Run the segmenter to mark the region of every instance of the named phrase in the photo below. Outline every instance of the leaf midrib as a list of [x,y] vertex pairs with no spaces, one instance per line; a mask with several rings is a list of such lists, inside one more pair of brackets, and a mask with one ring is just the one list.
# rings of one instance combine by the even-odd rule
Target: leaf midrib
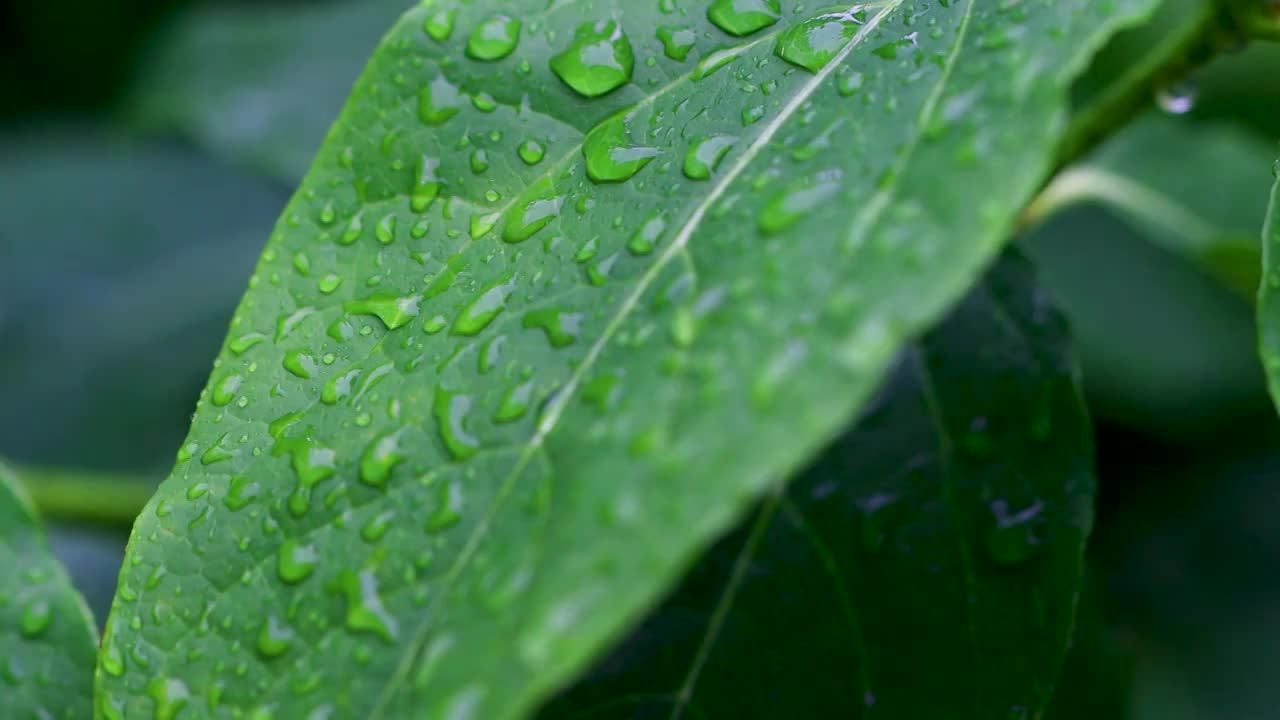
[[[697,205],[672,241],[638,281],[634,290],[625,298],[601,334],[571,375],[561,392],[557,394],[510,474],[502,481],[488,510],[464,546],[462,552],[442,581],[443,589],[436,597],[445,597],[456,578],[467,565],[486,534],[489,524],[536,452],[540,450],[546,438],[557,426],[564,409],[575,394],[582,380],[593,367],[599,356],[650,286],[670,261],[684,251],[691,237],[709,210],[733,182],[769,143],[783,125],[865,39],[906,0],[888,0],[878,12],[864,23],[850,41],[790,99],[727,171],[718,177],[704,200]],[[411,669],[412,662],[419,654],[429,623],[424,621],[410,643],[399,668],[388,680],[370,715],[371,720],[380,720],[388,702]],[[691,76],[687,73],[645,100],[649,100]],[[782,29],[743,45],[749,47],[772,38]],[[848,11],[858,8],[856,3]]]

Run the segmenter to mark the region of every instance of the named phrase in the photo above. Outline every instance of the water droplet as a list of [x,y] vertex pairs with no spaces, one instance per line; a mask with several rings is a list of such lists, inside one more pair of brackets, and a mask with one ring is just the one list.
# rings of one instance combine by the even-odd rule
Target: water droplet
[[455,525],[461,520],[464,506],[464,497],[460,483],[451,480],[440,484],[438,492],[438,504],[429,517],[426,526],[427,532],[439,532]]
[[485,113],[489,113],[496,109],[498,104],[495,98],[483,91],[472,96],[472,105],[478,110]]
[[776,234],[791,226],[820,206],[833,196],[839,188],[839,182],[835,180],[821,180],[794,186],[773,197],[765,203],[761,210],[758,221],[759,229],[766,234]]
[[342,277],[333,273],[329,273],[319,280],[317,284],[317,289],[323,294],[327,295],[336,291],[341,285],[343,281]]
[[306,352],[301,350],[293,350],[286,353],[282,361],[283,367],[289,372],[295,376],[304,379],[311,379],[318,368],[315,358]]
[[341,236],[337,238],[338,244],[348,246],[355,243],[361,235],[363,228],[363,223],[362,216],[358,214],[352,217],[349,221]]
[[414,212],[424,212],[438,195],[443,183],[441,179],[436,175],[436,171],[440,164],[438,159],[423,156],[419,159],[414,176],[414,184],[411,190],[410,198],[411,208]]
[[500,423],[511,422],[524,416],[530,407],[533,388],[533,382],[526,382],[513,388],[506,393],[498,410],[494,416],[494,421]]
[[363,482],[375,487],[385,487],[394,467],[405,459],[398,445],[400,431],[387,433],[374,438],[367,447],[362,456],[360,467],[360,477]]
[[489,163],[487,151],[481,148],[476,148],[472,153],[470,157],[470,169],[475,174],[483,174],[489,167]]
[[714,50],[702,58],[695,67],[690,78],[696,81],[703,79],[712,75],[747,52],[749,48],[745,45]]
[[211,398],[214,405],[220,407],[228,405],[236,396],[238,390],[242,384],[244,379],[242,375],[233,373],[225,376],[218,382],[214,386],[211,394]]
[[631,44],[616,20],[603,20],[595,23],[583,23],[576,28],[574,39],[564,52],[553,57],[550,62],[551,69],[564,82],[583,97],[595,97],[608,93],[630,80],[634,67],[634,57]]
[[630,111],[623,111],[603,121],[588,133],[583,146],[588,176],[595,182],[621,182],[630,179],[662,152],[656,148],[639,145],[632,142],[629,129]]
[[564,198],[554,194],[554,188],[549,178],[543,178],[525,191],[523,198],[515,204],[514,210],[509,216],[502,233],[502,239],[509,243],[523,242],[553,221],[559,214]]
[[346,597],[347,604],[346,627],[357,632],[369,632],[377,635],[385,641],[390,642],[398,635],[398,623],[385,608],[378,593],[377,580],[373,570],[365,569],[357,573],[345,569],[341,574],[338,582]]
[[695,180],[708,180],[711,175],[725,156],[737,141],[735,137],[724,135],[716,135],[695,141],[684,156],[683,173],[689,178]]
[[428,16],[424,23],[424,31],[432,38],[438,42],[445,42],[450,36],[454,28],[456,12],[454,9],[441,9]]
[[336,472],[337,453],[332,449],[319,446],[309,435],[299,438],[290,438],[278,440],[271,453],[276,456],[289,455],[291,459],[291,466],[297,478],[298,483],[288,502],[289,510],[296,516],[303,516],[308,510],[312,490],[319,483],[333,476]]
[[283,623],[273,615],[262,622],[257,638],[257,650],[265,658],[272,659],[284,654],[290,647],[295,636],[293,630]]
[[147,685],[146,691],[154,703],[154,714],[155,720],[175,720],[188,703],[190,699],[190,693],[184,682],[178,679],[168,679],[161,677],[155,677]]
[[840,52],[856,35],[858,24],[852,13],[840,13],[817,17],[788,29],[779,36],[774,52],[784,60],[814,73],[818,72]]
[[285,540],[278,548],[277,557],[277,573],[281,580],[288,584],[298,584],[310,577],[317,567],[319,560],[319,555],[314,545],[304,545],[295,540]]
[[1006,501],[996,500],[991,506],[995,522],[986,535],[986,547],[993,560],[1002,565],[1010,566],[1022,564],[1034,556],[1039,550],[1042,542],[1039,533],[1044,523],[1042,514],[1044,503],[1038,500],[1019,512],[1010,512]]
[[462,98],[457,89],[441,74],[420,90],[418,101],[418,117],[424,124],[433,126],[442,124],[458,113],[462,106]]
[[38,637],[48,630],[52,621],[52,609],[49,601],[45,599],[39,599],[27,603],[22,611],[20,622],[20,629],[23,636],[29,638]]
[[353,385],[362,373],[361,369],[355,368],[334,376],[323,386],[321,393],[321,401],[326,404],[333,405],[351,396],[353,391]]
[[1181,115],[1190,112],[1194,107],[1199,95],[1199,86],[1192,78],[1186,78],[1177,82],[1160,87],[1156,90],[1156,102],[1163,111],[1170,114]]
[[567,347],[576,341],[580,333],[583,314],[578,312],[568,312],[554,308],[545,308],[527,313],[522,318],[522,326],[529,329],[538,328],[542,329],[552,346],[558,348]]
[[433,400],[433,412],[438,425],[441,437],[454,460],[464,460],[474,455],[480,448],[480,441],[466,429],[466,420],[474,405],[474,398],[466,394],[450,392],[439,386]]
[[781,15],[778,0],[715,0],[708,9],[707,16],[710,21],[726,33],[740,37],[748,35],[775,24]]
[[507,298],[515,289],[514,279],[507,278],[487,288],[482,292],[463,309],[455,320],[451,330],[453,334],[465,336],[475,336],[485,329],[506,307]]
[[529,165],[534,165],[540,162],[545,156],[545,147],[535,140],[529,139],[521,143],[518,148],[517,152],[522,161]]
[[253,332],[239,336],[228,343],[228,349],[236,355],[241,355],[259,343],[266,339],[265,334]]
[[370,543],[379,541],[391,528],[395,513],[393,510],[387,510],[371,518],[362,528],[360,533],[363,540]]
[[652,252],[658,239],[666,228],[667,220],[664,212],[659,211],[648,218],[644,223],[632,236],[628,242],[628,250],[638,256],[645,255]]
[[505,15],[494,15],[484,21],[472,31],[468,39],[465,52],[468,57],[478,60],[494,61],[505,57],[516,49],[522,24],[520,21]]
[[378,317],[383,323],[387,330],[395,330],[407,324],[420,313],[419,307],[422,296],[416,295],[397,297],[383,295],[344,303],[343,307],[346,312],[361,315],[372,315]]
[[676,61],[684,61],[695,43],[696,35],[692,29],[686,27],[665,25],[659,27],[656,32],[657,39],[662,43],[665,55],[669,58]]
[[230,479],[228,490],[224,502],[230,510],[237,511],[245,507],[258,497],[260,490],[259,484],[250,480],[247,476],[237,475]]

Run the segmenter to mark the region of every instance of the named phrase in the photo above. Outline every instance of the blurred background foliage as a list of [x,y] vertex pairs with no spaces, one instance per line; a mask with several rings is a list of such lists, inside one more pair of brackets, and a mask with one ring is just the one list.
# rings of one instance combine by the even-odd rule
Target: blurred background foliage
[[[167,472],[230,316],[267,234],[370,52],[408,0],[249,0],[195,3],[188,0],[0,0],[0,293],[0,453],[29,468],[30,485],[54,519],[53,543],[98,615],[105,617],[128,529],[121,517]],[[1071,316],[1098,436],[1101,497],[1078,633],[1054,711],[1057,718],[1165,720],[1269,717],[1280,704],[1280,572],[1280,424],[1266,394],[1254,347],[1251,291],[1257,281],[1258,230],[1280,134],[1280,46],[1238,47],[1226,37],[1210,64],[1147,93],[1143,100],[1166,108],[1125,129],[1051,185],[1040,210],[1017,241],[1040,263],[1042,280]],[[1077,89],[1081,108],[1158,43],[1173,42],[1200,20],[1205,0],[1168,0],[1155,26],[1118,37]],[[93,508],[66,500],[67,492],[102,498]]]

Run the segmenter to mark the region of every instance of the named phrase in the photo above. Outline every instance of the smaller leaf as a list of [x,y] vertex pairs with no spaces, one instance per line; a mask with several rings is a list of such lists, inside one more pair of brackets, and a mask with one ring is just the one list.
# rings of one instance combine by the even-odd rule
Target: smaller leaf
[[1039,717],[1049,699],[1072,630],[1085,539],[1091,526],[1093,491],[1091,432],[1078,388],[1063,321],[1031,281],[1029,263],[1010,253],[945,323],[904,354],[893,378],[865,417],[784,490],[765,500],[756,515],[707,554],[666,602],[590,675],[543,710],[542,718],[873,718],[895,720]]
[[87,720],[92,717],[93,672],[97,639],[92,619],[82,597],[73,588],[64,569],[50,553],[33,508],[11,471],[0,463],[0,718],[48,718],[60,720]]

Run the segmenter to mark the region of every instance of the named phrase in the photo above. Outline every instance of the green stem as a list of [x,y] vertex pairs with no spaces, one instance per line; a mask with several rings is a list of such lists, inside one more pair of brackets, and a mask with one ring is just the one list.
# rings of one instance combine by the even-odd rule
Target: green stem
[[1205,0],[1198,9],[1198,14],[1176,32],[1169,35],[1140,61],[1131,65],[1114,79],[1084,107],[1077,110],[1070,121],[1060,145],[1055,168],[1061,169],[1075,162],[1151,106],[1158,88],[1172,85],[1212,59],[1229,43],[1237,43],[1238,39],[1231,30],[1232,23],[1217,0]]
[[133,476],[109,474],[75,469],[19,468],[17,474],[43,518],[88,521],[107,524],[130,526],[155,491],[156,483]]

